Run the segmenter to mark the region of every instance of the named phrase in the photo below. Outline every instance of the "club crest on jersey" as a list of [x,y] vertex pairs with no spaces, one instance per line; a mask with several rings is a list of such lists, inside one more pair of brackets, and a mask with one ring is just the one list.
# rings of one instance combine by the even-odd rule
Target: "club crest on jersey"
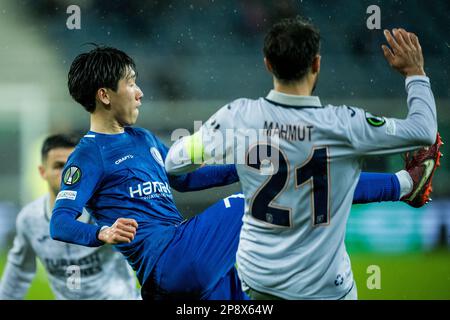
[[65,185],[73,185],[79,182],[82,174],[80,168],[79,168],[75,166],[72,166],[67,169],[66,170],[63,177],[63,181]]
[[368,124],[374,127],[380,127],[382,126],[386,123],[386,119],[383,117],[376,116],[371,114],[367,112],[365,112],[365,117]]
[[153,148],[150,148],[150,152],[153,157],[160,165],[164,167],[164,162],[162,157],[159,151],[155,147],[151,147]]

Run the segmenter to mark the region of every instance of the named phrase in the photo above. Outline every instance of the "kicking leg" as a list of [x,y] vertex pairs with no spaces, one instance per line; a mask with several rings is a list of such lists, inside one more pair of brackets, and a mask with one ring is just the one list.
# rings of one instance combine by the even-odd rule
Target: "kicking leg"
[[236,259],[236,255],[244,210],[244,200],[242,194],[236,194],[220,201],[207,209],[202,213],[186,221],[179,226],[175,237],[161,257],[154,271],[154,279],[158,287],[158,291],[163,293],[166,298],[173,299],[181,298],[200,299],[221,297],[221,299],[240,299],[244,298],[234,267]]

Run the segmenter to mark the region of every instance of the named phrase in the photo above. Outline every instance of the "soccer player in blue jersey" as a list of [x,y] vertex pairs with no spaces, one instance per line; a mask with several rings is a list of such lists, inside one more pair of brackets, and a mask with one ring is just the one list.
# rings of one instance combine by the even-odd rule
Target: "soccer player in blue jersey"
[[[135,271],[142,286],[143,299],[245,299],[234,265],[244,209],[243,195],[234,195],[215,204],[202,213],[188,220],[184,219],[174,204],[171,188],[181,191],[192,191],[230,184],[239,181],[234,165],[204,167],[185,175],[171,176],[165,171],[164,164],[168,149],[155,135],[145,129],[132,127],[138,116],[143,93],[136,83],[136,69],[133,60],[122,51],[107,47],[98,47],[76,57],[71,66],[68,77],[68,85],[71,96],[90,113],[90,130],[81,140],[65,165],[60,191],[57,197],[50,224],[50,233],[53,239],[93,247],[106,243],[114,245],[126,258]],[[354,195],[355,202],[398,200],[402,195],[410,192],[413,186],[404,173],[396,175],[363,175]],[[98,226],[77,221],[83,207],[87,208],[96,220]]]

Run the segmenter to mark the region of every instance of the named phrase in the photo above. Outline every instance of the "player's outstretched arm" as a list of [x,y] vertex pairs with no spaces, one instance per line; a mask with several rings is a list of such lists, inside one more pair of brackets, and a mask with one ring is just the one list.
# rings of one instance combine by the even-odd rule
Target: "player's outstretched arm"
[[392,33],[386,30],[385,35],[388,44],[382,46],[385,58],[393,69],[405,76],[405,88],[407,92],[407,99],[408,113],[405,119],[399,119],[374,116],[362,109],[356,108],[339,108],[329,109],[336,113],[336,124],[332,127],[337,133],[342,135],[351,142],[354,151],[364,156],[371,154],[384,154],[405,152],[425,146],[431,145],[435,142],[437,131],[437,117],[436,106],[429,78],[425,75],[422,51],[417,36],[402,29],[394,29]]

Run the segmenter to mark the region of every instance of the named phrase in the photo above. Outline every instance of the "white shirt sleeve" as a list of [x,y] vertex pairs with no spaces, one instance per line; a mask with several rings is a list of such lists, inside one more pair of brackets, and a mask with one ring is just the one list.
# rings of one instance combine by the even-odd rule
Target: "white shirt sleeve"
[[362,155],[373,154],[384,154],[402,152],[424,146],[432,145],[435,141],[437,132],[436,107],[435,102],[428,77],[422,76],[407,77],[405,84],[408,96],[407,100],[408,112],[406,119],[400,119],[380,117],[376,117],[361,109],[355,108],[349,108],[353,112],[349,112],[343,108],[336,108],[337,115],[344,118],[339,122],[347,132],[348,139],[354,149]]
[[0,300],[19,300],[24,298],[36,273],[36,255],[26,235],[25,217],[21,211],[18,216],[16,222],[16,234],[12,249],[8,252],[8,256],[6,264],[0,284]]

